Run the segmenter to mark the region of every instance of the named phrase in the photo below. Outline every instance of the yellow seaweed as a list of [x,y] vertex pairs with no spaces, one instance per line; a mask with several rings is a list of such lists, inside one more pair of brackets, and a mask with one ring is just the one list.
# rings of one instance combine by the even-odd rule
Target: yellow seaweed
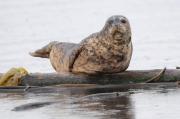
[[25,68],[21,67],[17,68],[12,68],[3,75],[0,79],[0,86],[18,86],[20,84],[21,80],[22,77],[28,74],[28,72]]

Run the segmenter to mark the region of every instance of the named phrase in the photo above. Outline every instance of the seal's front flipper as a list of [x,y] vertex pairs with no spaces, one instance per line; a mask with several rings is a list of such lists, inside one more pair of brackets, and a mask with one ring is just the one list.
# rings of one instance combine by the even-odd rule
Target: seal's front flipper
[[73,49],[69,56],[69,71],[71,71],[72,73],[73,67],[73,66],[76,60],[81,52],[83,48],[83,45],[76,45]]
[[59,42],[56,41],[52,41],[54,42],[51,42],[47,45],[43,47],[40,49],[39,49],[34,52],[30,52],[29,54],[34,57],[48,58],[49,58],[49,55],[53,46]]

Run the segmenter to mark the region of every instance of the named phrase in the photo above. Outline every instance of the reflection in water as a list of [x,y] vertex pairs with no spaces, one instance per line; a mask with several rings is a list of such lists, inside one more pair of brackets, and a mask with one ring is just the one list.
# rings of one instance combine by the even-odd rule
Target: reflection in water
[[[76,119],[109,119],[107,118],[122,119],[158,119],[163,116],[163,119],[167,119],[171,118],[175,116],[180,117],[179,113],[180,107],[177,105],[179,101],[180,97],[180,90],[174,85],[164,85],[158,84],[154,85],[150,84],[144,85],[131,85],[125,86],[125,85],[90,87],[92,88],[73,87],[75,88],[70,87],[66,88],[62,87],[52,87],[35,89],[29,91],[25,93],[0,93],[0,106],[1,104],[0,112],[2,118],[10,118],[10,116],[17,117],[20,119],[32,119],[30,118],[33,114],[35,119],[51,119],[53,116],[53,119],[65,118]],[[13,108],[18,106],[23,107],[23,104],[29,104],[32,103],[33,105],[28,107],[28,110],[15,112],[16,111],[11,111]],[[50,102],[47,106],[44,102]],[[56,103],[50,103],[54,101]],[[167,107],[171,107],[171,110]],[[35,103],[35,108],[33,107]],[[8,114],[11,113],[11,115]]]
[[114,93],[106,95],[106,98],[101,98],[101,96],[99,95],[95,95],[97,96],[93,99],[94,98],[89,98],[89,100],[86,99],[86,101],[80,101],[79,104],[80,104],[79,108],[83,109],[81,110],[87,109],[87,111],[94,111],[98,112],[102,114],[101,117],[102,119],[102,117],[107,119],[108,118],[113,118],[130,119],[134,119],[134,115],[132,109],[131,101],[129,95],[119,95],[114,94],[114,97],[112,94]]

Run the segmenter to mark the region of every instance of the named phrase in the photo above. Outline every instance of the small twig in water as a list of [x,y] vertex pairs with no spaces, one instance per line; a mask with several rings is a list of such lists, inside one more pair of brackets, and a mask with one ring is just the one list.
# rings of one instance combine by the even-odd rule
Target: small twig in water
[[166,70],[166,67],[160,71],[159,74],[153,77],[145,82],[146,83],[156,82],[160,80],[160,79],[164,74]]
[[32,87],[30,85],[26,85],[26,88],[23,90],[26,91]]
[[180,69],[179,65],[178,67],[177,65],[176,69]]

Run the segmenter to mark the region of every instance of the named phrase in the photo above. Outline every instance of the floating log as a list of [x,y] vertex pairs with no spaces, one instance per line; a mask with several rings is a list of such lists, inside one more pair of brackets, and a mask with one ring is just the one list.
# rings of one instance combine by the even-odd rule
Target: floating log
[[[120,73],[110,74],[100,74],[96,75],[78,74],[74,74],[70,73],[68,74],[48,73],[31,73],[22,78],[22,80],[20,85],[23,86],[45,86],[63,84],[87,84],[99,84],[103,85],[112,84],[126,84],[139,83],[143,83],[149,81],[153,82],[152,78],[157,76],[161,71],[162,75],[159,78],[161,79],[154,81],[157,82],[173,82],[180,81],[180,69],[166,69],[162,74],[162,69],[155,69],[153,70],[131,70]],[[1,73],[0,76],[2,75]]]

